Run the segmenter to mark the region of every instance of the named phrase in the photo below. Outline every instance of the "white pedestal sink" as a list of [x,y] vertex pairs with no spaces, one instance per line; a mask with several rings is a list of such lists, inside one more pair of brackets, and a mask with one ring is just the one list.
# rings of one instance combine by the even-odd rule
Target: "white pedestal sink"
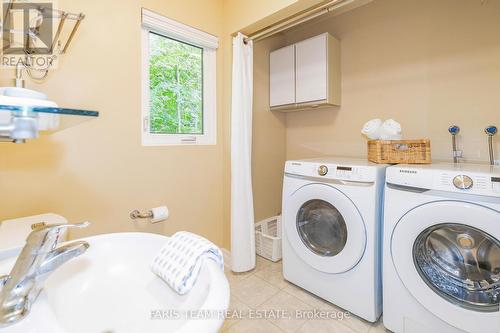
[[[66,263],[50,276],[27,318],[11,326],[0,328],[1,333],[123,333],[218,332],[224,320],[223,316],[229,305],[229,285],[224,274],[212,260],[206,260],[196,284],[190,292],[182,296],[174,292],[166,283],[151,272],[149,264],[169,237],[146,233],[116,233],[91,237],[84,239],[91,245],[85,254]],[[7,274],[14,263],[15,257],[0,261],[0,274]]]

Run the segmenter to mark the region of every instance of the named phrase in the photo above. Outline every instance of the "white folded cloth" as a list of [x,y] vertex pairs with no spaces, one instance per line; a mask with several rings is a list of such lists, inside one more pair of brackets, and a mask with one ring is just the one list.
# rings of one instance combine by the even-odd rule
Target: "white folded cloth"
[[383,140],[401,140],[402,136],[401,131],[401,126],[399,123],[392,119],[387,119],[382,125],[380,129],[380,139]]
[[382,126],[382,122],[383,123],[381,119],[373,119],[364,124],[364,125],[361,131],[361,133],[371,140],[376,140],[380,138],[380,130]]
[[159,254],[155,257],[151,265],[151,270],[168,284],[173,289],[179,294],[184,294],[190,291],[196,281],[205,258],[213,260],[223,269],[223,256],[221,250],[211,242],[204,238],[189,232],[182,231],[174,234],[161,249]]

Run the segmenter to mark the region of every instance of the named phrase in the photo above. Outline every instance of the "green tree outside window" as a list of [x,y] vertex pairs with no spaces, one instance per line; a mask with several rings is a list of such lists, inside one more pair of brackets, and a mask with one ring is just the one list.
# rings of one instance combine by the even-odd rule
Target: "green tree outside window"
[[150,132],[156,134],[203,134],[203,49],[153,33],[149,33],[149,54],[150,104]]

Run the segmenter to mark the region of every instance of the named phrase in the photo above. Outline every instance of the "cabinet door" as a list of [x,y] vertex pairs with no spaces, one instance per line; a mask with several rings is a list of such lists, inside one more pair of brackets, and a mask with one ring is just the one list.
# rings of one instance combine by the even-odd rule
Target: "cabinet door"
[[270,53],[270,107],[291,104],[295,103],[295,45],[291,45],[277,50]]
[[324,100],[327,99],[327,35],[324,34],[305,40],[296,44],[296,102],[301,103]]

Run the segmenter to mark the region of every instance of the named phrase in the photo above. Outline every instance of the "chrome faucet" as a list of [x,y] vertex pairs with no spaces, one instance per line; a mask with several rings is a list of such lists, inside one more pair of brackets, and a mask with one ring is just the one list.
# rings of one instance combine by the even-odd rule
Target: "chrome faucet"
[[15,323],[27,316],[30,311],[32,305],[38,296],[43,286],[43,283],[51,273],[67,261],[84,253],[88,249],[89,245],[86,241],[76,241],[57,247],[63,235],[64,231],[68,228],[83,228],[89,226],[90,222],[85,222],[78,224],[61,224],[43,225],[33,230],[26,239],[26,243],[17,259],[15,264],[10,273],[4,276],[0,276],[0,327],[10,325]]

